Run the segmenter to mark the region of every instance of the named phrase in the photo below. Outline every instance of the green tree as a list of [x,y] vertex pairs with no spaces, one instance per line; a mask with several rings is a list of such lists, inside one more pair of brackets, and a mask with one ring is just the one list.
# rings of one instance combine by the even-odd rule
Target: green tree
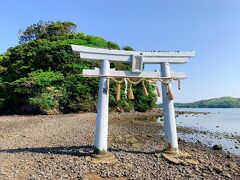
[[[84,61],[80,60],[79,56],[73,53],[70,45],[72,44],[111,49],[120,49],[117,44],[106,40],[100,37],[87,35],[74,32],[76,25],[70,22],[40,22],[29,27],[24,31],[20,37],[20,44],[15,47],[8,49],[4,54],[0,55],[0,112],[11,113],[38,113],[49,114],[63,112],[62,113],[84,111],[96,111],[96,107],[98,86],[99,78],[86,78],[81,76],[82,69],[90,69],[100,65],[96,62],[92,61]],[[119,102],[114,101],[116,92],[114,83],[111,83],[110,94],[110,109],[113,110],[119,107],[124,110],[129,111],[135,109],[141,111],[154,108],[155,94],[150,93],[150,97],[142,97],[141,88],[138,87],[134,90],[137,95],[135,100],[129,100],[124,98]],[[112,64],[118,69],[130,69],[129,64]],[[147,86],[150,92],[151,87]]]
[[133,51],[135,50],[131,47],[129,46],[125,46],[121,49],[129,51]]
[[71,33],[75,32],[76,24],[75,24],[71,22],[43,22],[41,21],[28,27],[25,31],[21,32],[20,33],[20,38],[19,36],[20,42],[21,43],[26,43],[32,40],[41,39],[46,39],[56,36],[60,36]]

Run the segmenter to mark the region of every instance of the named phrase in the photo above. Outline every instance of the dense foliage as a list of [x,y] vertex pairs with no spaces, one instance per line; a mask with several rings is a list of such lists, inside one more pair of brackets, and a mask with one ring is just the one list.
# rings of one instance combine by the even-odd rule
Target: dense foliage
[[[41,22],[28,27],[21,35],[19,45],[8,49],[4,54],[0,55],[0,113],[42,113],[47,114],[63,112],[92,111],[96,111],[98,84],[98,78],[85,78],[80,76],[83,69],[92,68],[98,66],[97,62],[81,61],[78,55],[73,54],[70,45],[72,44],[111,49],[121,49],[116,43],[107,41],[100,37],[87,35],[75,32],[76,25],[70,22],[49,22],[45,23]],[[154,107],[156,103],[156,98],[151,85],[147,85],[149,92],[149,96],[143,96],[142,87],[132,87],[135,95],[135,100],[127,100],[122,94],[122,100],[116,103],[115,98],[116,91],[114,82],[110,85],[110,109],[115,110],[116,108],[128,111],[134,110],[141,111],[145,111]],[[111,66],[120,69],[128,69],[130,65],[120,64],[111,64]],[[124,50],[131,50],[131,47],[125,46]]]
[[191,103],[175,103],[175,107],[190,108],[240,108],[240,100],[239,98],[227,97],[223,97],[219,98],[216,98],[207,100],[203,100]]

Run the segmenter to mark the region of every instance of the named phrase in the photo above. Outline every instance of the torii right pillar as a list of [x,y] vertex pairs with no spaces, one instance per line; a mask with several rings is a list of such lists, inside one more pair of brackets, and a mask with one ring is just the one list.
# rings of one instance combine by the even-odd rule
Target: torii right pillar
[[[167,146],[167,151],[175,152],[178,153],[178,143],[176,125],[175,114],[174,107],[174,103],[172,98],[171,100],[168,94],[169,93],[168,88],[171,88],[171,84],[170,80],[166,80],[169,81],[168,84],[162,83],[162,90],[163,106],[164,124],[164,130],[166,141],[165,139]],[[163,77],[171,77],[170,64],[168,63],[161,63],[161,72]]]

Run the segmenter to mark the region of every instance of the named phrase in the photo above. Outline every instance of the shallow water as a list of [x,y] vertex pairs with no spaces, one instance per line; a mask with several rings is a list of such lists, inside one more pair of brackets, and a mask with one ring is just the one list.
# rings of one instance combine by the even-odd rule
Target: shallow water
[[198,115],[181,115],[176,118],[176,122],[178,126],[181,125],[181,126],[190,127],[194,127],[195,129],[202,130],[206,131],[206,130],[214,132],[221,132],[231,133],[236,135],[240,135],[240,108],[176,108],[176,111],[181,111],[202,112],[209,112],[209,114],[207,115],[200,114]]
[[210,112],[206,115],[202,114],[193,115],[195,114],[189,114],[179,115],[176,119],[177,126],[189,127],[198,130],[206,132],[204,133],[178,133],[178,136],[189,142],[200,142],[210,147],[216,144],[221,144],[224,151],[232,153],[240,156],[240,142],[233,137],[236,135],[240,136],[240,108],[175,108],[176,111],[199,112]]
[[189,142],[195,142],[193,143],[200,142],[210,147],[212,147],[217,144],[221,144],[223,148],[223,151],[232,153],[233,154],[240,155],[240,144],[237,140],[233,139],[229,139],[219,136],[213,136],[209,134],[194,133],[192,134],[182,133],[178,133],[178,136],[185,140]]

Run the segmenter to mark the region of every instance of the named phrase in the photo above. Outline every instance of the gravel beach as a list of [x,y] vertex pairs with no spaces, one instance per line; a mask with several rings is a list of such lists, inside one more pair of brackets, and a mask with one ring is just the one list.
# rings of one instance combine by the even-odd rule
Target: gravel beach
[[[240,157],[211,149],[199,143],[190,143],[179,139],[179,145],[184,157],[169,157],[162,151],[165,145],[164,141],[162,124],[156,124],[156,118],[162,114],[158,111],[154,110],[146,113],[110,113],[109,120],[109,152],[111,156],[104,162],[96,158],[92,157],[96,113],[38,116],[0,116],[0,179],[87,179],[91,180],[112,179],[120,180],[129,179],[240,179]],[[184,131],[183,128],[178,131]]]

